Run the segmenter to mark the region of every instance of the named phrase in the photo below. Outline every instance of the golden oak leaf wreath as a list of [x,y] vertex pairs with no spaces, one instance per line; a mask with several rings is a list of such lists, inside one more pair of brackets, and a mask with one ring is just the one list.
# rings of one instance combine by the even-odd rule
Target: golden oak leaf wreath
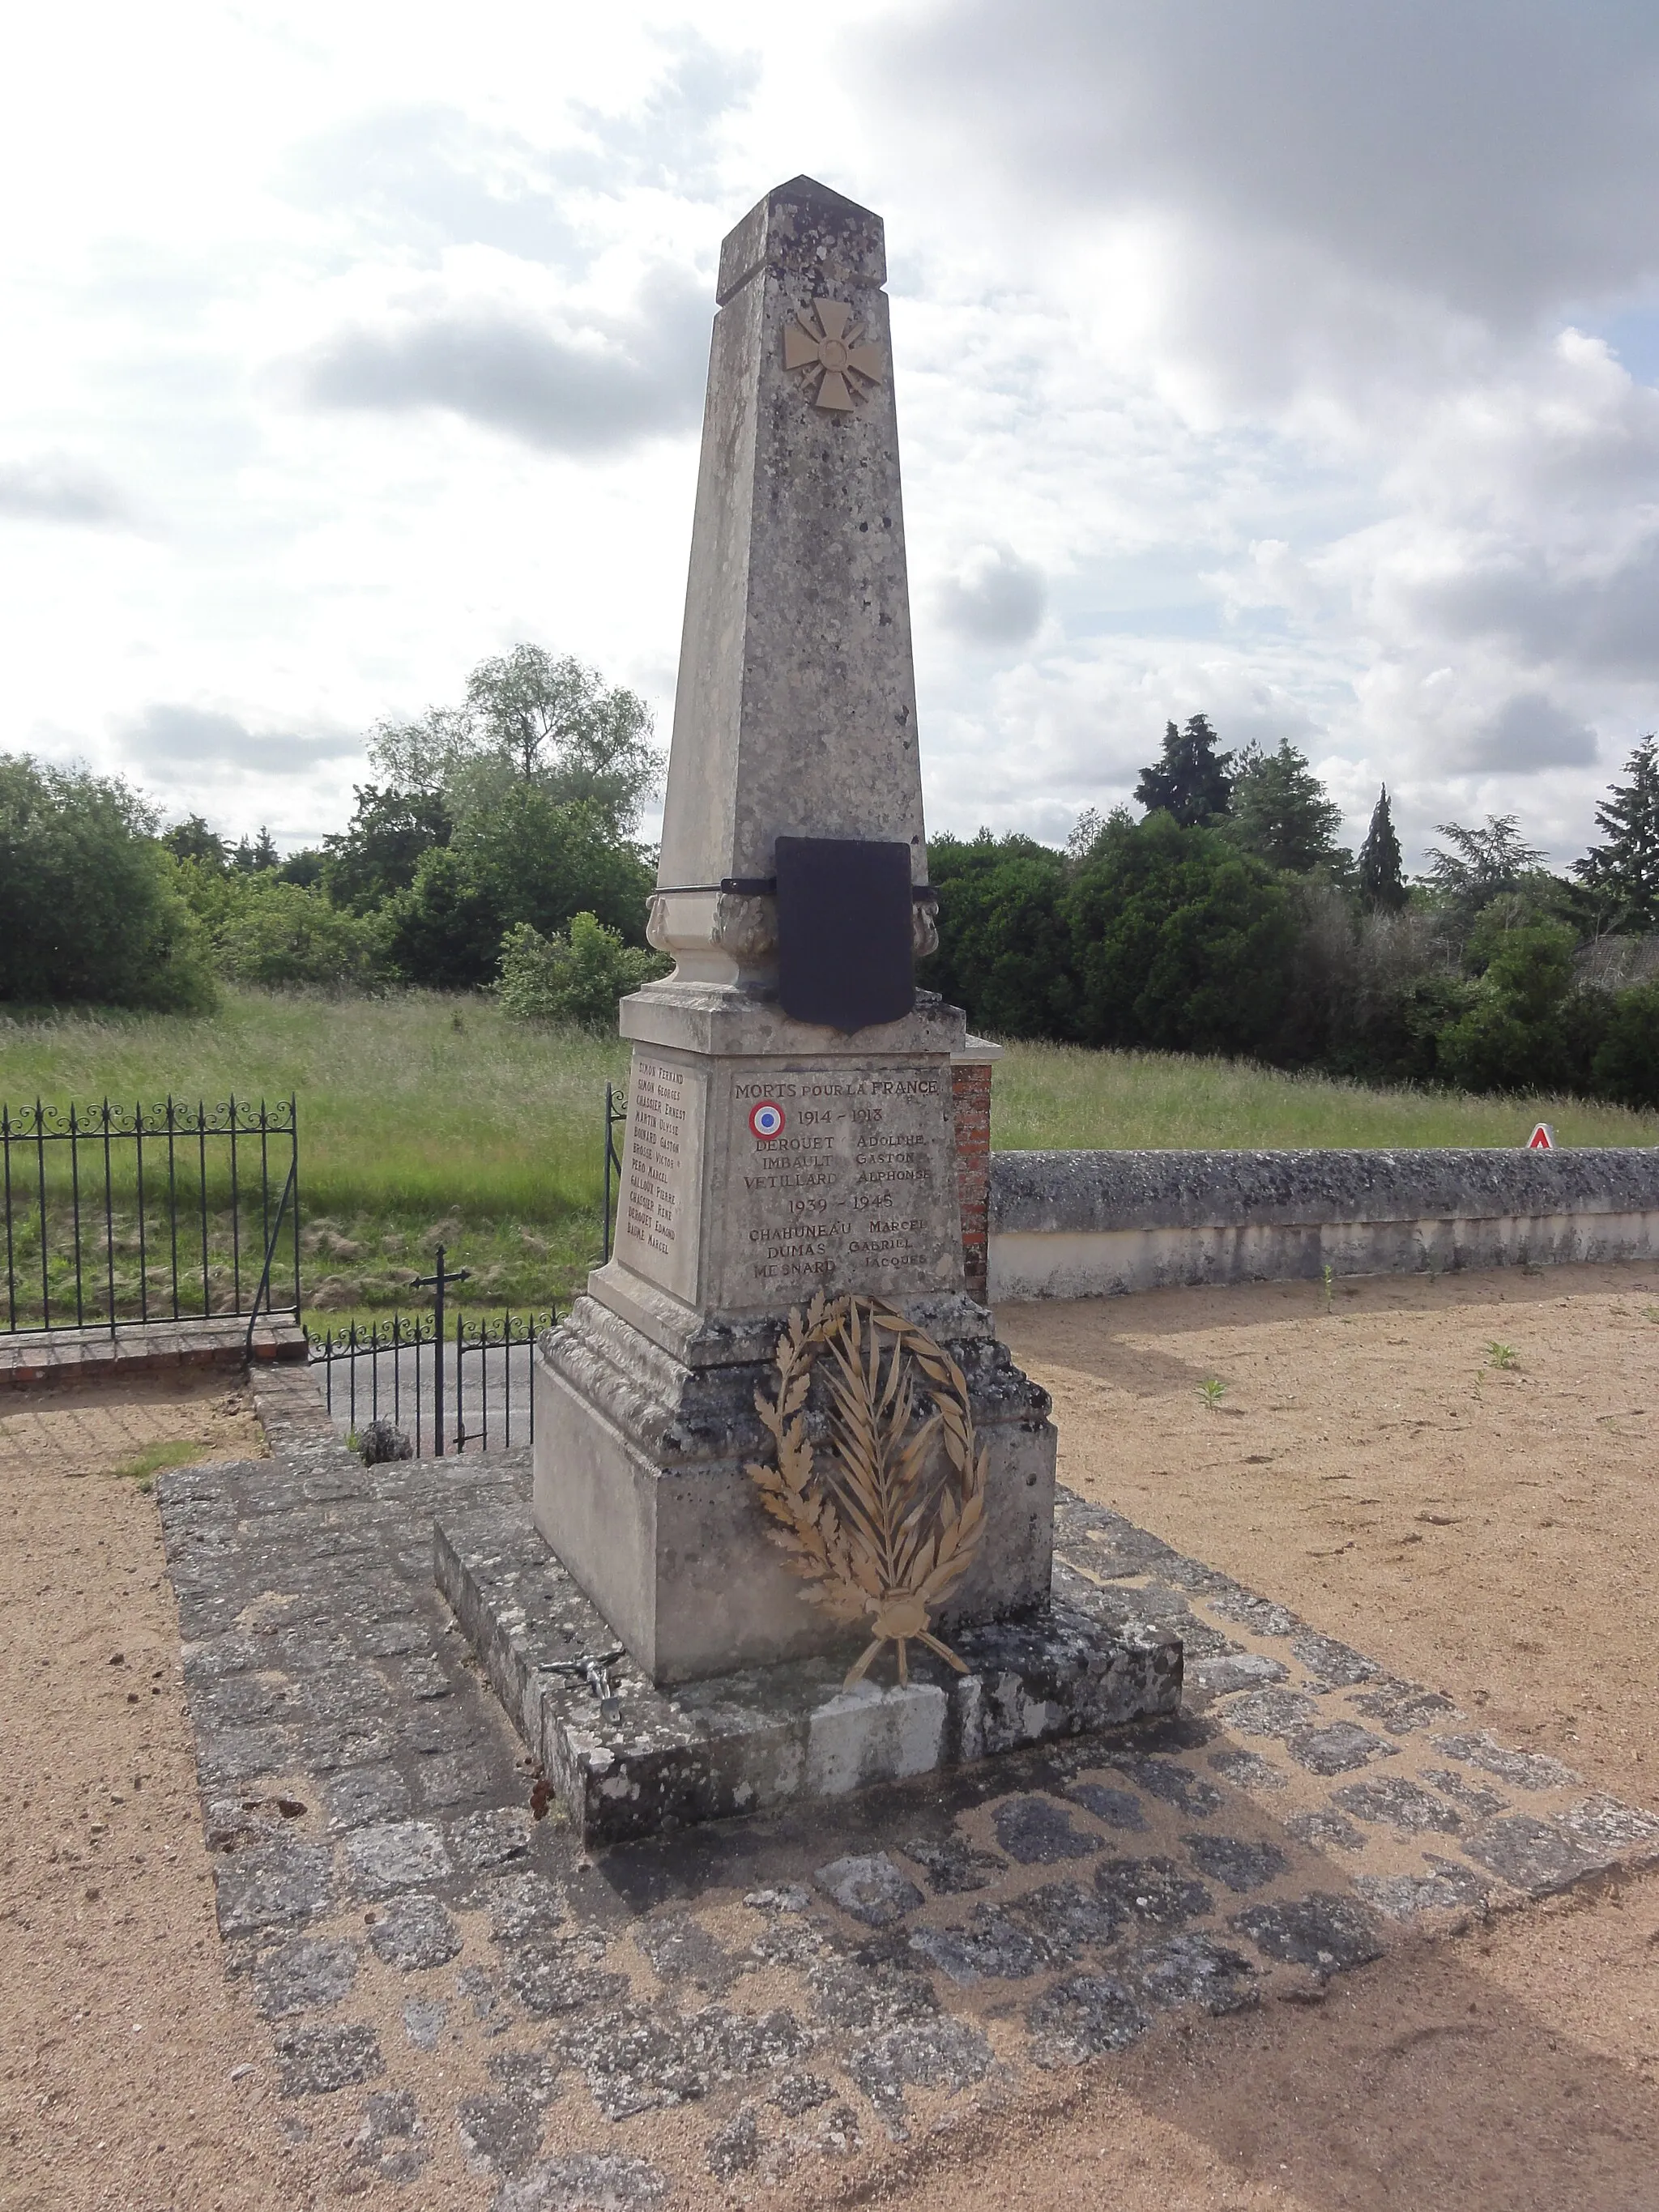
[[[779,1525],[767,1533],[787,1554],[787,1569],[812,1586],[805,1594],[836,1618],[850,1623],[868,1616],[874,1637],[845,1678],[848,1687],[861,1679],[885,1643],[895,1644],[899,1682],[908,1683],[907,1644],[918,1641],[964,1674],[966,1663],[930,1630],[931,1613],[969,1571],[983,1534],[986,1455],[977,1445],[966,1383],[958,1366],[927,1332],[880,1301],[847,1296],[828,1303],[820,1292],[806,1310],[792,1311],[778,1344],[776,1400],[757,1392],[756,1407],[775,1445],[776,1466],[747,1465],[766,1510]],[[829,1466],[818,1462],[806,1431],[805,1402],[818,1353],[828,1353]]]

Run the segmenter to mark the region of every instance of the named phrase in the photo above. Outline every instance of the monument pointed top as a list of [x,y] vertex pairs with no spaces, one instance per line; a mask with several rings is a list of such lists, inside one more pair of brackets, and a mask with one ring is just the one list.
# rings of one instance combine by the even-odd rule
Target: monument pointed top
[[763,267],[817,273],[834,283],[881,285],[885,283],[884,227],[879,216],[805,173],[774,188],[744,217],[722,242],[716,301],[722,307]]
[[726,237],[723,249],[661,845],[655,942],[692,961],[686,929],[706,929],[709,887],[773,881],[778,839],[840,839],[908,847],[913,884],[926,885],[927,869],[882,219],[809,177],[775,186]]
[[774,189],[768,199],[792,198],[819,201],[871,220],[877,220],[870,210],[807,174],[802,173]]

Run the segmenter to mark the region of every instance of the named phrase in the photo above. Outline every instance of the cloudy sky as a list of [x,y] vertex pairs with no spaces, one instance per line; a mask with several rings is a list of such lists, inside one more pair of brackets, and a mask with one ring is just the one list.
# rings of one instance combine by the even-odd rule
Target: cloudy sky
[[1168,718],[1208,712],[1228,743],[1288,735],[1313,757],[1359,834],[1383,778],[1413,854],[1437,821],[1510,811],[1561,861],[1583,849],[1595,795],[1659,711],[1659,9],[1628,0],[974,0],[785,11],[739,0],[659,6],[230,0],[143,10],[95,1],[14,20],[0,96],[0,184],[9,215],[0,275],[0,749],[90,761],[234,832],[267,821],[285,846],[342,825],[370,724],[457,697],[471,665],[523,638],[580,654],[670,714],[719,238],[769,185],[806,170],[886,216],[930,825],[1020,829],[1060,842],[1083,808],[1124,799]]

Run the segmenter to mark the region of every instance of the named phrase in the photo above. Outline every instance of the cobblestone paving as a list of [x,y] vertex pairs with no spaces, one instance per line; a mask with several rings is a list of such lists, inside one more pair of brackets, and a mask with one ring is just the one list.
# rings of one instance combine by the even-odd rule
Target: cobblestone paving
[[433,1514],[525,1494],[523,1456],[361,1467],[332,1435],[309,1376],[278,1371],[254,1385],[274,1458],[179,1472],[160,1485],[228,1972],[252,1978],[297,2131],[343,2139],[362,2185],[414,2182],[441,2137],[458,2145],[494,2212],[660,2204],[726,2183],[740,2194],[828,2166],[840,2175],[964,2107],[1006,2104],[1027,2085],[1136,2041],[1182,2008],[1223,2014],[1365,1964],[1392,1942],[1659,1854],[1659,1819],[1595,1793],[1553,1759],[1500,1746],[1455,1709],[1107,1511],[1069,1498],[1060,1510],[1058,1585],[1102,1619],[1168,1621],[1187,1642],[1188,1703],[1180,1720],[1003,1758],[983,1767],[586,1857],[538,1807],[536,1777],[431,1583]]

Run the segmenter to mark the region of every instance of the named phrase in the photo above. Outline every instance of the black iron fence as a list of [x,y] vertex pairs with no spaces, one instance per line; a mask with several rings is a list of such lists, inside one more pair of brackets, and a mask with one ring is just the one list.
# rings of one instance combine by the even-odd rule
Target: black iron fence
[[454,1315],[453,1325],[446,1326],[446,1292],[450,1285],[466,1279],[466,1271],[447,1271],[442,1246],[437,1249],[434,1311],[428,1315],[401,1315],[328,1333],[310,1345],[309,1362],[319,1369],[329,1412],[353,1438],[376,1421],[386,1422],[406,1437],[416,1457],[505,1449],[533,1441],[534,1419],[531,1373],[535,1339],[557,1320],[556,1306],[488,1316]]
[[605,1087],[603,1230],[603,1259],[608,1263],[612,1253],[615,1208],[620,1191],[623,1159],[616,1133],[626,1124],[626,1104],[609,1081]]
[[196,1320],[301,1310],[297,1115],[294,1100],[188,1103],[170,1098],[159,1104],[0,1106],[0,1207],[4,1211],[4,1331],[82,1329]]

